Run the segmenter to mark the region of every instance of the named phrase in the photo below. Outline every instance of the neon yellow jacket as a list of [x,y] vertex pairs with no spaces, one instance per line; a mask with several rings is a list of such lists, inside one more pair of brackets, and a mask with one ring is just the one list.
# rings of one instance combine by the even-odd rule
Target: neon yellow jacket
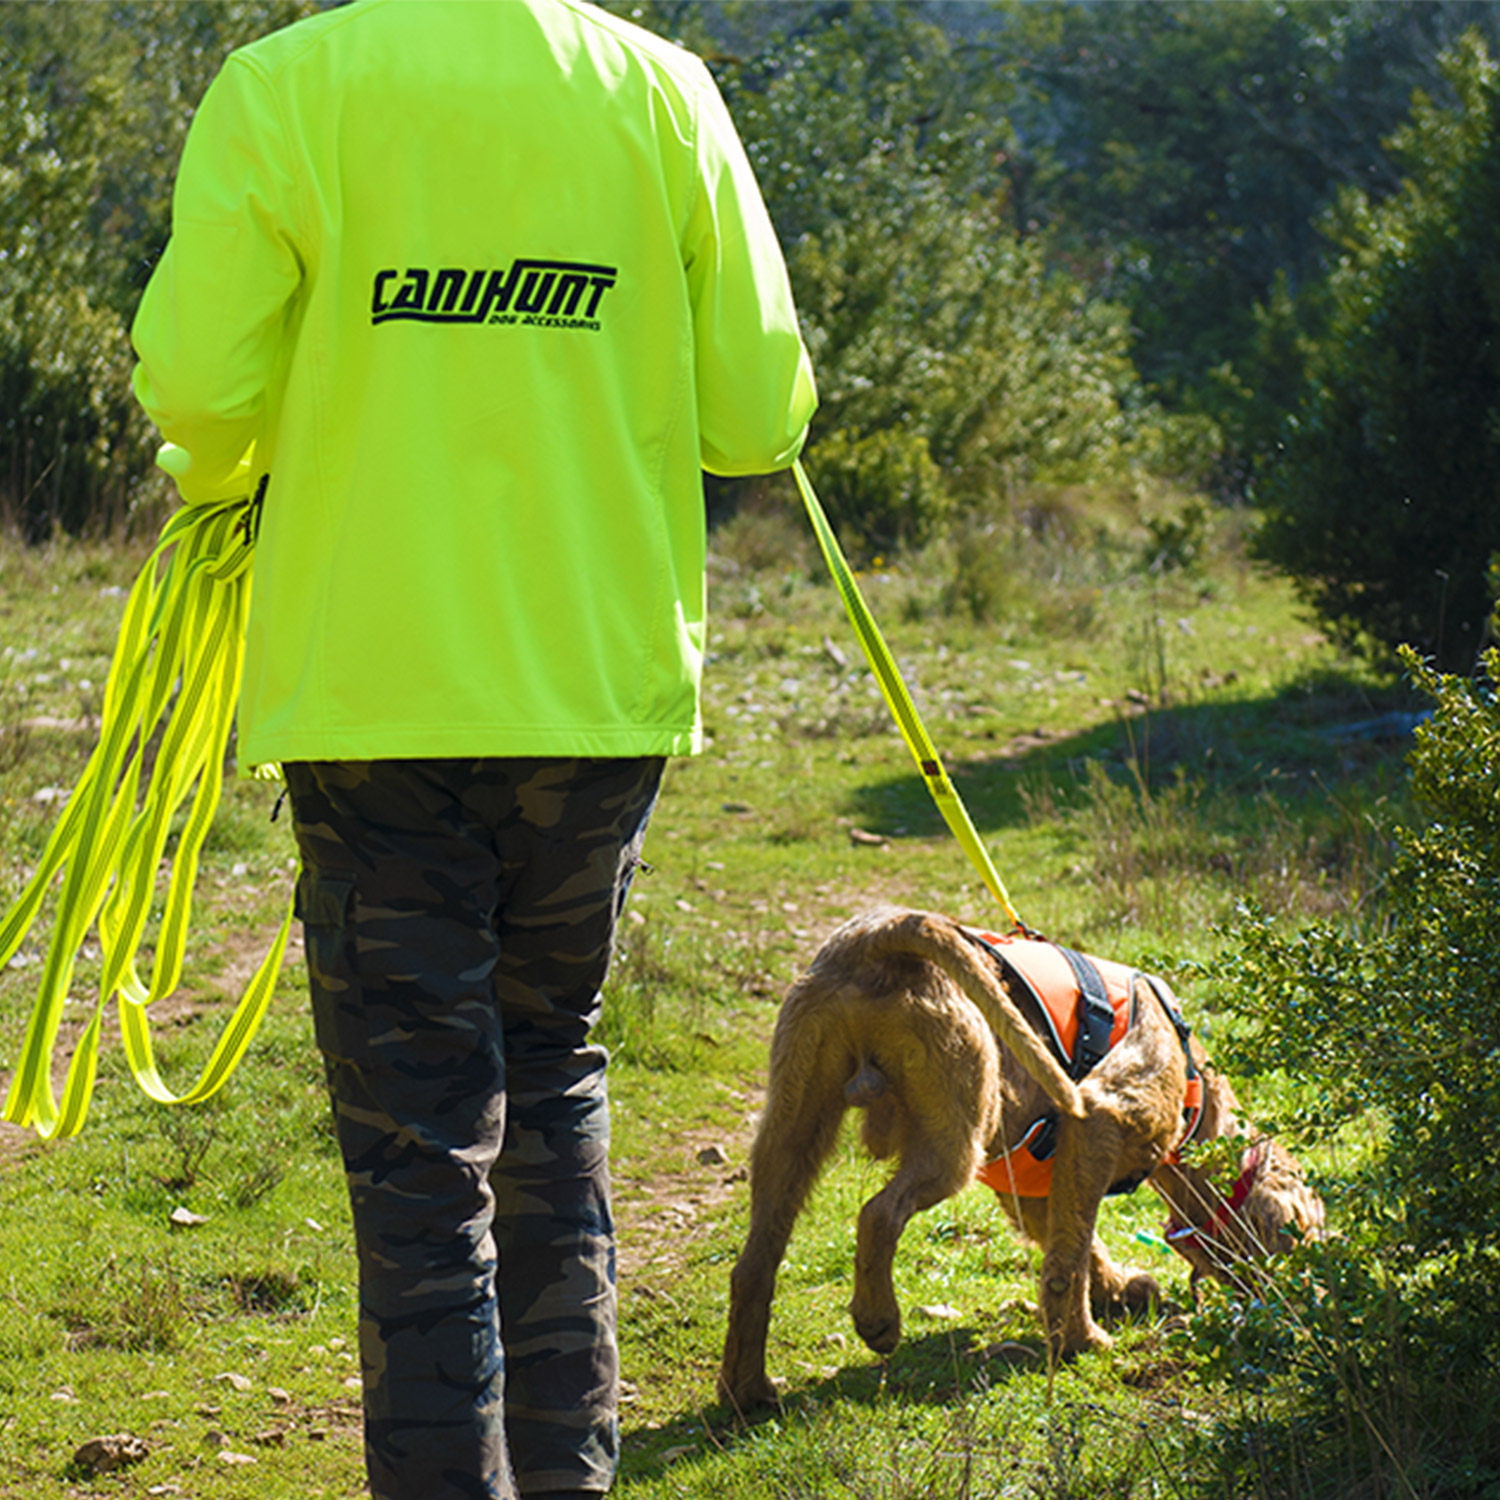
[[246,491],[266,472],[240,711],[241,765],[297,759],[690,753],[700,746],[698,692],[705,628],[702,466],[725,476],[772,471],[795,459],[817,400],[779,250],[742,147],[707,71],[691,54],[575,0],[366,0],[270,35],[230,57],[195,117],[176,182],[172,237],[134,322],[137,396],[177,453],[173,472],[188,503]]

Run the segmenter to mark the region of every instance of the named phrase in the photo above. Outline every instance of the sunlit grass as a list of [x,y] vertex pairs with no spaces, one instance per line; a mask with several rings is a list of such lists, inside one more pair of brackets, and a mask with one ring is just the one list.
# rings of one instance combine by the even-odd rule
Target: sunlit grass
[[[743,517],[717,536],[704,757],[671,765],[607,993],[602,1038],[611,1049],[626,1405],[622,1495],[637,1496],[1161,1495],[1209,1397],[1191,1384],[1192,1354],[1172,1324],[1125,1328],[1118,1349],[1049,1376],[1035,1363],[1034,1262],[978,1187],[912,1221],[895,1264],[907,1339],[888,1361],[862,1348],[846,1313],[854,1215],[884,1175],[846,1137],[818,1188],[782,1270],[769,1362],[788,1381],[785,1409],[743,1428],[712,1399],[728,1286],[749,1203],[743,1170],[779,995],[835,923],[880,900],[930,907],[991,926],[1004,919],[939,822],[791,513]],[[934,736],[1025,918],[1053,935],[1113,956],[1174,966],[1212,954],[1220,924],[1248,894],[1287,918],[1355,909],[1380,882],[1383,818],[1403,796],[1398,746],[1323,735],[1395,700],[1300,620],[1285,587],[1243,563],[1224,516],[1196,573],[1141,573],[1146,532],[1116,495],[1098,508],[1113,540],[1081,551],[1041,537],[992,554],[1011,605],[982,619],[954,592],[959,563],[950,543],[866,576],[865,587]],[[360,1493],[349,1224],[295,952],[259,1039],[218,1107],[179,1116],[144,1102],[108,1039],[95,1109],[81,1140],[45,1148],[7,1130],[0,1146],[0,1498],[57,1500],[77,1444],[103,1432],[138,1432],[153,1449],[128,1493],[171,1484],[204,1500]],[[0,567],[0,901],[19,888],[90,745],[86,716],[138,554],[64,545],[37,554],[4,547]],[[234,783],[205,854],[186,988],[158,1025],[169,1080],[186,1083],[284,911],[293,873],[289,818],[271,822],[274,789]],[[1151,1269],[1179,1308],[1189,1303],[1178,1264],[1135,1237],[1160,1229],[1161,1208],[1147,1193],[1108,1204],[1103,1232],[1117,1258]],[[41,950],[36,936],[0,978],[0,1070],[14,1065]],[[1195,1017],[1211,1030],[1219,997],[1202,996]],[[179,1207],[205,1222],[173,1228]]]

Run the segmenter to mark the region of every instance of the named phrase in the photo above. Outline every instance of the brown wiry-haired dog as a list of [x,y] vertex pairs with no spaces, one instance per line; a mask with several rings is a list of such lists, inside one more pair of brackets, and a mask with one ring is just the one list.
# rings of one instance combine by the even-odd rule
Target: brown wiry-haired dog
[[1203,1079],[1192,1095],[1195,1139],[1240,1133],[1235,1096],[1185,1031],[1166,986],[1135,975],[1115,1045],[1076,1083],[1043,1040],[1051,1023],[1026,983],[1006,980],[975,934],[940,915],[888,908],[851,920],[832,935],[783,1003],[772,1044],[767,1103],[750,1158],[751,1220],[746,1246],[732,1274],[729,1326],[719,1380],[720,1395],[740,1408],[776,1398],[764,1364],[774,1280],[794,1225],[850,1105],[866,1108],[864,1140],[872,1155],[900,1159],[889,1181],[860,1211],[851,1312],[861,1339],[876,1352],[890,1352],[900,1339],[900,1316],[890,1275],[897,1241],[911,1216],[957,1193],[998,1157],[1012,1163],[1024,1127],[1051,1113],[1057,1120],[1049,1197],[999,1196],[1013,1224],[1044,1248],[1039,1306],[1050,1346],[1056,1356],[1110,1344],[1093,1315],[1120,1308],[1143,1308],[1160,1296],[1151,1277],[1117,1268],[1094,1232],[1100,1201],[1111,1190],[1148,1181],[1173,1210],[1172,1243],[1200,1275],[1239,1281],[1252,1261],[1322,1227],[1323,1209],[1291,1154],[1265,1139],[1245,1154],[1239,1181],[1227,1200],[1205,1173],[1177,1159],[1191,1072]]

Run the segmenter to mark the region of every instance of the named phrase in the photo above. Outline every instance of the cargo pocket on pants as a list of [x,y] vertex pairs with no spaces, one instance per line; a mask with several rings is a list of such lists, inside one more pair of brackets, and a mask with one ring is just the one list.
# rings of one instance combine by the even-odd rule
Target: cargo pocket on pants
[[306,955],[315,1032],[320,1049],[328,1059],[353,1060],[363,1048],[353,1044],[364,1028],[361,1019],[354,1013],[363,1010],[349,957],[352,938],[350,913],[355,884],[353,875],[304,867],[297,880],[293,913],[303,924]]

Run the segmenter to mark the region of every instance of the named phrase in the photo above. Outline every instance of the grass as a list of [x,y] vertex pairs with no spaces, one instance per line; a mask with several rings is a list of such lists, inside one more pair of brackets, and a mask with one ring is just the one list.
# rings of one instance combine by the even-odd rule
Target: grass
[[[1172,1496],[1202,1493],[1185,1456],[1240,1408],[1202,1374],[1190,1333],[1170,1319],[1123,1328],[1117,1349],[1048,1375],[1032,1310],[1035,1263],[979,1189],[914,1220],[896,1263],[908,1337],[888,1360],[863,1350],[845,1314],[855,1211],[882,1178],[846,1137],[793,1241],[772,1323],[771,1368],[789,1382],[782,1410],[745,1425],[711,1401],[728,1285],[748,1210],[743,1171],[778,996],[833,924],[878,900],[931,906],[984,925],[1003,920],[932,810],[784,495],[714,534],[706,756],[671,765],[608,992],[626,1402],[622,1497]],[[869,598],[1023,917],[1062,939],[1121,959],[1149,958],[1176,978],[1215,950],[1217,928],[1246,896],[1285,916],[1355,912],[1379,889],[1388,821],[1405,796],[1399,744],[1327,733],[1399,702],[1301,619],[1285,586],[1244,561],[1236,514],[1215,514],[1188,570],[1151,571],[1180,498],[1080,491],[1043,496],[1045,524],[973,535],[864,577]],[[0,1488],[4,1500],[99,1494],[308,1500],[362,1494],[350,1236],[295,947],[253,1052],[217,1106],[179,1114],[149,1106],[123,1072],[117,1039],[108,1040],[94,1112],[81,1139],[46,1148],[9,1129],[0,1141]],[[4,543],[0,566],[0,901],[17,891],[87,753],[117,616],[141,551],[79,544],[32,552]],[[284,912],[292,878],[292,838],[270,787],[232,786],[206,852],[186,982],[158,1025],[168,1079],[189,1077]],[[1142,1195],[1109,1203],[1105,1237],[1188,1301],[1176,1264],[1133,1238],[1159,1228],[1160,1208]],[[0,977],[0,1072],[14,1066],[41,951],[34,936]],[[141,1436],[152,1451],[137,1468],[91,1477],[70,1465],[84,1439],[118,1431]],[[1190,1016],[1211,1038],[1219,997],[1197,993]],[[1333,1156],[1317,1165],[1333,1189],[1344,1166]]]

